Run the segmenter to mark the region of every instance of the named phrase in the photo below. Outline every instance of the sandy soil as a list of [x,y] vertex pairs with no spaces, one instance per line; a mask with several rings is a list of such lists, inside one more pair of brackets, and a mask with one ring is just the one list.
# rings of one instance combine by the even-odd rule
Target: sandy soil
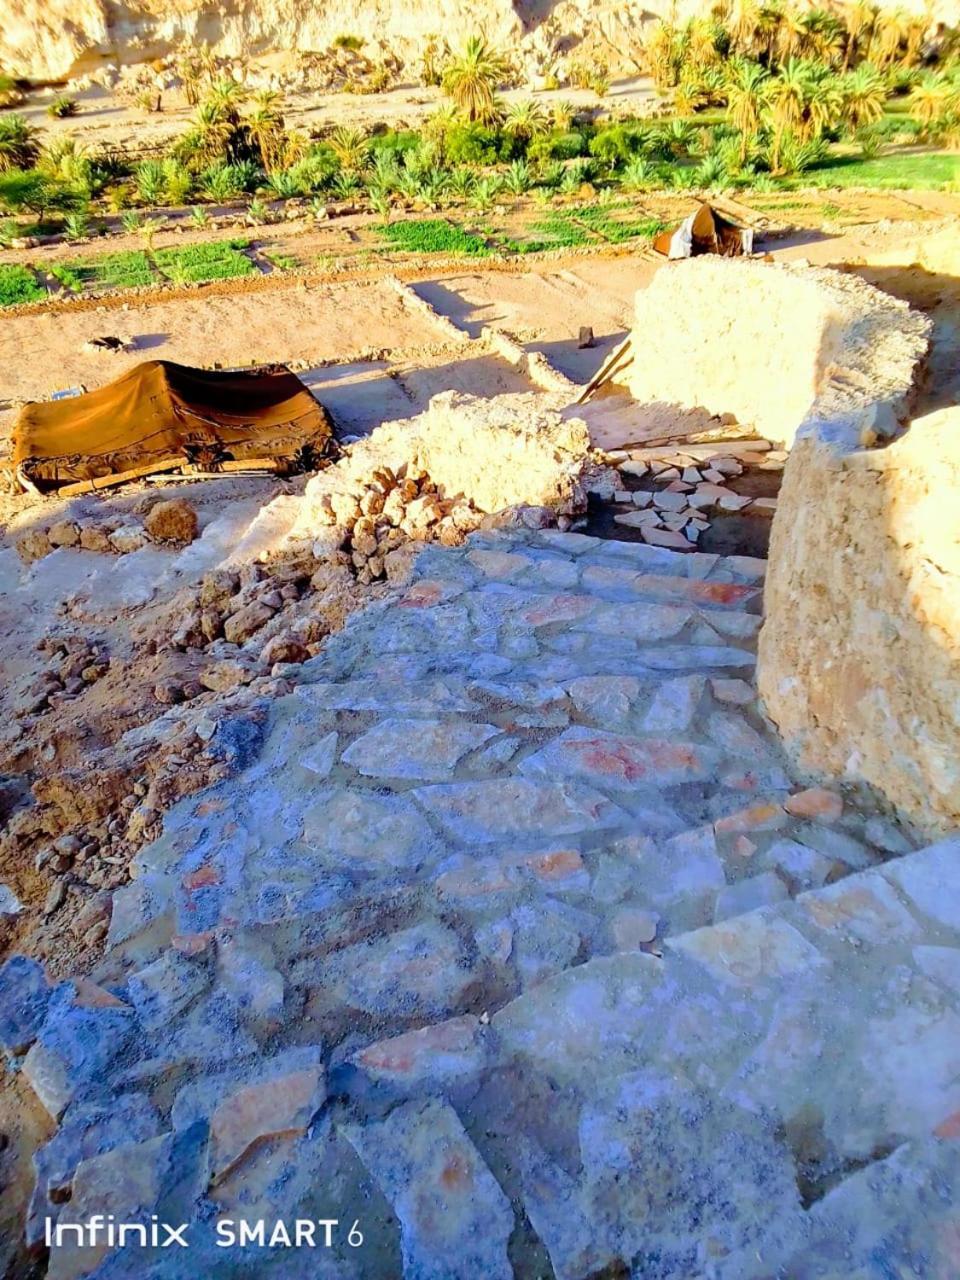
[[[439,341],[440,334],[426,319],[409,311],[395,292],[381,282],[341,285],[299,285],[262,297],[257,293],[220,296],[206,290],[185,294],[178,301],[6,317],[0,330],[0,364],[4,369],[2,394],[8,399],[43,399],[57,389],[82,384],[90,389],[112,379],[145,358],[162,358],[198,366],[237,365],[278,360],[318,363],[354,353],[429,346]],[[84,352],[81,347],[93,336],[117,332],[136,340],[134,351],[107,354]]]

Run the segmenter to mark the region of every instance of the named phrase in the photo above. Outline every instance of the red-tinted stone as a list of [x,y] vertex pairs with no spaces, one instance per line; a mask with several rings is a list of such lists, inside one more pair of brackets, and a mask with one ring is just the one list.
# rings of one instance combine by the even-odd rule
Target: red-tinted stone
[[753,831],[773,830],[784,826],[788,820],[783,808],[779,803],[772,802],[747,809],[717,820],[714,826],[717,834],[734,834]]
[[826,823],[833,823],[841,817],[843,810],[843,799],[834,792],[821,788],[812,788],[792,795],[784,803],[784,807],[791,815],[815,820]]

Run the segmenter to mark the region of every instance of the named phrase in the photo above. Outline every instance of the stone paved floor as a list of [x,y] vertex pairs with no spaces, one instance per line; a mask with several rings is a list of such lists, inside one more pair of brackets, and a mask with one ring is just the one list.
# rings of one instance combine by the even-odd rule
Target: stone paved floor
[[[411,586],[354,618],[273,710],[262,742],[240,734],[244,772],[168,814],[162,838],[140,854],[138,879],[117,894],[106,959],[94,979],[49,988],[32,962],[11,961],[0,974],[0,1037],[61,1127],[40,1155],[27,1235],[41,1239],[46,1216],[66,1225],[98,1212],[190,1223],[191,1249],[53,1250],[50,1277],[336,1276],[444,1280],[535,1278],[956,1277],[960,1264],[960,840],[913,852],[909,837],[875,812],[794,782],[755,701],[751,677],[762,596],[762,563],[552,533],[475,536],[464,549],[424,551]],[[238,1220],[338,1219],[330,1250],[218,1248],[217,1226]]]

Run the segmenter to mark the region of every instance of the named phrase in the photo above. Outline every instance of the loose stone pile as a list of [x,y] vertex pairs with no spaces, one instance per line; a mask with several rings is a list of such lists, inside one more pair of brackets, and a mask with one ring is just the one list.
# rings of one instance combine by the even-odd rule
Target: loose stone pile
[[16,539],[15,545],[20,558],[28,564],[60,548],[79,548],[84,550],[122,555],[136,551],[152,543],[184,545],[193,541],[199,532],[198,518],[192,506],[182,498],[158,501],[148,511],[142,523],[133,519],[118,517],[110,519],[58,520],[46,528],[33,528]]
[[319,521],[345,530],[344,543],[359,581],[364,584],[388,577],[391,561],[405,563],[400,554],[408,541],[436,541],[445,546],[460,546],[468,532],[479,527],[485,517],[463,497],[447,498],[442,496],[426,471],[410,462],[396,471],[386,465],[376,467],[347,490],[323,495],[316,504]]
[[[36,1157],[37,1183],[25,1230],[37,1244],[47,1217],[63,1225],[101,1213],[190,1223],[191,1251],[54,1249],[51,1277],[216,1274],[490,1277],[612,1274],[738,1280],[775,1275],[950,1274],[959,1182],[960,850],[954,841],[913,854],[910,835],[847,795],[796,786],[757,704],[751,681],[763,563],[521,529],[475,534],[464,547],[424,549],[412,581],[353,616],[274,707],[239,776],[177,806],[135,861],[136,879],[113,896],[106,957],[90,978],[51,986],[35,963],[17,957],[0,970],[0,1039],[60,1128]],[[218,1249],[217,1222],[337,1218],[330,1250]]]
[[103,677],[109,669],[109,657],[102,647],[83,636],[75,634],[54,634],[43,639],[38,647],[45,656],[49,665],[17,690],[12,703],[14,715],[20,718],[29,717],[57,707],[72,698]]
[[756,440],[709,446],[686,446],[681,452],[649,448],[611,453],[605,459],[616,470],[616,477],[608,472],[594,479],[587,490],[597,496],[634,509],[615,514],[615,523],[638,530],[644,542],[684,552],[696,546],[702,534],[710,527],[712,512],[739,512],[748,509],[770,516],[776,508],[776,498],[741,495],[728,486],[730,480],[743,474],[745,467],[781,472],[787,453],[770,449],[767,442]]

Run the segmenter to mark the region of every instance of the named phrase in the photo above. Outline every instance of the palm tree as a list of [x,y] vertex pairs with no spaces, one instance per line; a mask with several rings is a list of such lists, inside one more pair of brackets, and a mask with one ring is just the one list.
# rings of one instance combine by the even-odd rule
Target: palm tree
[[887,87],[883,76],[879,71],[868,63],[861,63],[858,67],[844,76],[841,82],[841,90],[844,102],[844,113],[852,131],[856,132],[861,126],[871,124],[882,117],[887,94]]
[[858,0],[845,14],[846,38],[842,68],[846,72],[857,53],[860,45],[868,46],[870,42],[879,12],[875,6],[862,0]]
[[943,75],[933,72],[926,72],[919,80],[911,92],[909,100],[912,118],[918,122],[924,134],[928,134],[949,117],[960,99],[960,94]]
[[273,172],[284,149],[285,137],[281,102],[279,93],[271,90],[264,90],[254,95],[253,109],[244,119],[251,140],[259,152],[262,166],[265,172],[269,174]]
[[728,21],[731,38],[735,47],[745,53],[753,51],[760,21],[760,7],[755,0],[734,0]]
[[767,66],[771,67],[774,62],[780,36],[780,29],[783,22],[783,4],[779,1],[763,5],[759,11],[755,33],[752,43],[757,55],[761,57]]
[[871,60],[875,59],[882,68],[888,66],[897,60],[901,45],[907,37],[910,25],[910,18],[900,9],[881,13],[876,24],[870,51]]
[[195,117],[193,130],[183,139],[185,147],[189,138],[191,145],[187,150],[193,150],[202,162],[209,163],[223,159],[226,155],[234,130],[232,123],[227,119],[221,107],[211,99],[199,106]]
[[506,75],[507,67],[505,59],[478,34],[468,39],[462,51],[451,59],[444,73],[442,87],[471,122],[488,118],[494,109],[494,92]]
[[698,68],[709,66],[717,62],[719,58],[715,41],[716,30],[712,19],[696,18],[688,22],[685,34],[688,61]]
[[552,128],[562,132],[569,132],[574,122],[575,116],[575,109],[569,101],[561,100],[551,104],[549,111],[550,124]]
[[239,108],[249,95],[246,87],[234,80],[227,78],[223,78],[213,83],[208,94],[207,101],[215,106],[226,119],[236,121],[239,116]]
[[40,152],[39,131],[28,123],[22,115],[12,114],[0,118],[0,173],[15,169],[29,169],[35,164]]
[[512,104],[507,111],[503,123],[504,134],[523,142],[528,142],[534,137],[544,132],[547,126],[546,115],[541,105],[532,99],[526,99]]
[[733,62],[727,94],[727,105],[729,121],[740,134],[739,161],[742,168],[745,163],[751,141],[759,131],[769,78],[768,72],[757,62],[739,58]]
[[836,61],[844,44],[845,30],[843,24],[835,15],[824,9],[812,9],[800,19],[804,34],[804,51],[811,56],[832,64]]
[[657,88],[661,90],[674,87],[678,82],[680,60],[677,55],[679,42],[677,30],[668,22],[661,19],[645,43],[646,59]]
[[369,152],[369,143],[362,131],[342,126],[333,131],[327,141],[336,156],[342,170],[349,172],[356,172],[365,166]]
[[808,86],[807,101],[800,133],[801,141],[808,142],[819,137],[825,129],[835,126],[841,118],[844,104],[841,82],[827,65],[814,62],[807,65]]
[[800,57],[808,37],[808,33],[804,20],[804,16],[793,9],[785,9],[781,15],[777,33],[777,56],[779,61],[784,64],[792,58]]
[[781,69],[779,74],[770,81],[767,94],[770,105],[773,129],[773,138],[771,154],[771,171],[778,172],[784,139],[790,132],[799,133],[804,121],[808,100],[809,75],[806,62],[791,56]]

